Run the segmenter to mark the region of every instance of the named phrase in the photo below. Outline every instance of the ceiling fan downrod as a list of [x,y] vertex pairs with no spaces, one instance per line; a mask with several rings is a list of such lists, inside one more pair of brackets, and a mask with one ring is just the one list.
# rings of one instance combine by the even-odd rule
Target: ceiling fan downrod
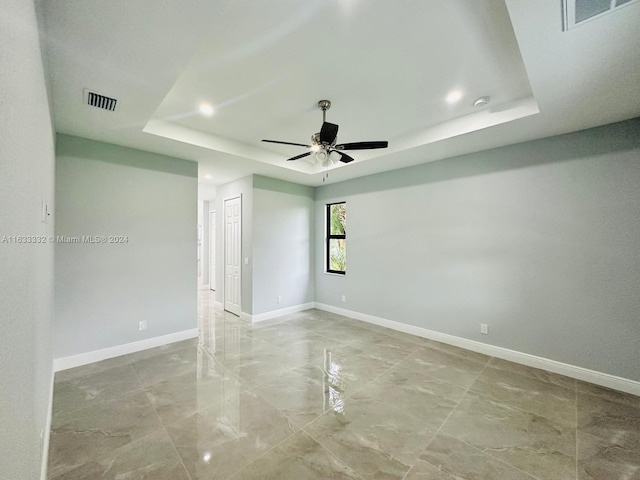
[[320,100],[318,103],[318,108],[322,110],[323,114],[323,123],[326,122],[326,112],[331,106],[331,102],[328,100]]

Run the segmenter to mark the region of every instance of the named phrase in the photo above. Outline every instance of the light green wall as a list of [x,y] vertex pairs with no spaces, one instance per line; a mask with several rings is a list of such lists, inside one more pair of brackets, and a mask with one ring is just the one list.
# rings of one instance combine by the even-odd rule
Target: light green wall
[[[640,118],[585,131],[496,149],[321,187],[316,190],[316,231],[323,232],[323,205],[335,201],[348,202],[347,275],[341,278],[323,273],[323,244],[316,243],[316,301],[338,307],[547,358],[640,381],[639,329],[640,237]],[[480,335],[480,322],[490,324],[490,336]]]
[[[314,240],[314,188],[255,175],[253,183],[253,315],[308,303],[314,301],[314,276],[313,272]],[[277,296],[281,296],[281,303],[277,302]]]
[[[72,237],[81,236],[126,236],[126,243],[90,244],[57,243],[56,248],[55,357],[59,358],[196,328],[197,284],[197,163],[60,134],[57,143],[56,184],[56,235]],[[148,330],[140,332],[137,325],[140,320],[147,320]]]

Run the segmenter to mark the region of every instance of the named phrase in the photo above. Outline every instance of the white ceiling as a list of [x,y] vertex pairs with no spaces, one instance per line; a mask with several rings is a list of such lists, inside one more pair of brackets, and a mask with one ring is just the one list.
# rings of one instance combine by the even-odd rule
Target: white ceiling
[[[261,138],[307,143],[323,122],[316,101],[326,98],[333,101],[326,120],[340,125],[339,142],[389,140],[389,149],[352,152],[357,161],[331,169],[328,181],[333,182],[500,146],[596,126],[640,115],[640,2],[563,32],[561,0],[300,0],[125,0],[43,0],[47,68],[51,82],[56,131],[198,161],[201,183],[210,188],[254,172],[308,185],[323,184],[323,166],[306,159],[287,163],[286,158],[305,152],[304,148],[262,143]],[[106,112],[82,104],[85,87],[120,100],[116,112]],[[217,113],[204,118],[197,109],[203,101],[212,104]],[[444,99],[454,88],[463,92],[461,101],[451,106]],[[483,108],[472,107],[474,98],[491,95],[491,102]]]

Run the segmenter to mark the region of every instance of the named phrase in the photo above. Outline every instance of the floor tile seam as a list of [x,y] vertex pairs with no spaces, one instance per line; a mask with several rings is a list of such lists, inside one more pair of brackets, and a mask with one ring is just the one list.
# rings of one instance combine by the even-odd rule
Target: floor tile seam
[[[411,354],[405,358],[397,364],[413,372],[418,373],[424,373],[424,366],[420,365],[416,365],[415,363],[410,361]],[[466,390],[466,387],[454,382],[441,380],[443,383],[447,383],[458,387]],[[476,374],[474,372],[466,370],[464,371],[473,375],[478,375],[485,369],[483,368]],[[477,378],[477,377],[473,381],[474,383]]]
[[[420,454],[414,464],[424,455],[436,438],[441,432],[446,423],[467,395],[470,390],[482,373],[487,367],[489,361],[487,361],[484,367],[478,374],[476,378],[460,398],[454,407],[449,413],[424,449]],[[487,456],[513,468],[537,480],[544,480],[530,474],[530,473],[523,471],[516,467],[479,449],[456,437],[452,437],[459,441],[467,445]],[[443,435],[447,435],[444,432]]]
[[118,365],[113,366],[96,372],[92,372],[65,380],[56,380],[55,376],[58,374],[62,374],[70,370],[79,369],[93,365],[94,365],[103,361],[108,361],[114,358],[126,357],[130,354],[125,354],[118,357],[112,357],[112,358],[90,363],[88,364],[73,368],[59,371],[54,373],[54,386],[57,384],[71,382],[85,377],[104,373],[114,369],[119,368],[126,367],[131,365],[128,359],[125,359],[125,363]]
[[[365,388],[369,385],[388,373],[400,364],[396,364],[391,367],[376,377],[371,380],[367,382],[359,388],[353,391],[349,394],[342,398],[344,402],[359,393],[362,393]],[[329,407],[324,410],[320,415],[308,422],[305,426],[300,429],[303,430],[310,425],[318,420],[333,409]],[[402,413],[414,419],[429,428],[429,425],[423,420],[410,413],[401,410]],[[391,406],[394,410],[398,410],[399,408],[395,406]],[[430,429],[428,430],[432,433]],[[308,432],[305,430],[306,434]]]
[[398,362],[387,369],[375,377],[363,384],[360,388],[355,390],[348,395],[343,398],[343,400],[346,400],[350,398],[357,393],[360,393],[366,387],[373,382],[377,380],[395,368],[399,365],[399,362]]
[[[117,447],[109,452],[105,452],[91,457],[86,461],[77,465],[73,465],[71,468],[64,470],[55,477],[50,478],[47,475],[47,480],[54,480],[68,474],[72,469],[78,468],[91,462],[98,462],[116,456],[118,451],[135,443],[158,433],[163,428],[162,422],[160,422],[160,427]],[[85,430],[74,430],[75,433],[83,432]]]
[[[576,389],[577,385],[576,380],[569,377],[542,369],[538,369],[544,372],[546,372],[553,375],[557,375],[568,379],[573,380],[573,386],[568,386],[554,382],[549,380],[524,373],[516,372],[509,372],[511,373],[521,375],[526,377],[532,379],[562,388],[569,390]],[[491,363],[491,360],[502,360],[509,363],[520,366],[527,366],[497,357],[490,357],[489,363]],[[490,365],[487,367],[493,370],[504,371],[509,371],[502,368]],[[535,367],[529,367],[532,368],[537,368]]]
[[[139,393],[146,393],[144,386],[138,389],[125,392],[116,396],[116,397],[100,400],[95,401],[90,404],[59,414],[52,414],[52,424],[51,431],[55,430],[54,429],[53,425],[56,419],[58,419],[62,416],[66,416],[77,413],[89,408],[99,406],[107,403],[119,401],[124,397],[133,395]],[[55,399],[55,392],[54,397]]]
[[545,480],[544,478],[540,477],[524,470],[500,458],[490,454],[467,442],[452,435],[446,434],[442,433],[451,437],[469,447],[479,452],[483,455],[492,459],[500,463],[516,470],[523,474],[536,480]]
[[[196,370],[194,368],[193,372],[182,372],[177,374],[173,374],[169,375],[151,383],[145,384],[143,382],[143,390],[146,391],[151,388],[162,383],[169,381],[190,373],[195,373]],[[239,379],[234,375],[230,372],[227,372],[231,375],[239,381]]]
[[[476,378],[460,397],[449,413],[442,422],[429,441],[422,451],[418,456],[415,462],[413,462],[412,468],[416,463],[429,448],[438,435],[442,430],[442,429],[458,406],[460,405],[475,382],[482,373],[486,367],[485,365]],[[489,363],[487,360],[487,364]]]
[[[158,419],[162,428],[170,439],[173,446],[173,442],[167,430],[165,425],[160,416],[150,396],[150,394],[147,389],[148,388],[144,386],[143,391],[154,413]],[[182,464],[182,460],[180,457],[181,462]],[[136,370],[136,374],[137,376],[137,372]],[[175,447],[174,445],[174,449],[175,451]]]
[[[421,348],[427,349],[453,357],[456,359],[463,360],[487,367],[490,361],[494,357],[488,356],[486,360],[480,360],[463,356],[437,347],[433,347],[427,344],[421,346]],[[471,349],[467,351],[473,352]]]
[[169,440],[169,443],[171,443],[171,447],[180,461],[180,464],[186,473],[189,480],[194,480],[194,479],[184,463],[182,456],[176,447],[175,443],[173,443],[173,439],[170,434],[162,420],[158,414],[154,407],[154,409],[157,417],[160,422],[160,425],[162,425],[162,429]]
[[[434,438],[440,433],[445,424],[465,398],[474,384],[487,367],[488,361],[483,368],[478,374],[474,380],[469,386],[458,400],[454,406],[435,433]],[[425,451],[429,446],[428,444]],[[429,443],[433,442],[433,440]]]
[[[547,380],[523,373],[518,372],[514,372],[492,366],[488,364],[487,367],[493,371],[501,372],[505,372],[509,374],[521,376],[531,380],[533,380],[549,385],[569,391],[573,391],[576,396],[577,394],[576,386],[567,386],[552,382]],[[491,357],[491,359],[498,358],[496,357]]]
[[[579,395],[584,396],[595,399],[614,404],[623,406],[623,407],[638,411],[640,412],[640,404],[636,405],[632,405],[627,402],[616,399],[609,398],[579,389],[576,386],[576,397]],[[616,390],[613,391],[617,392]]]
[[179,453],[174,443],[173,439],[169,433],[165,425],[152,402],[149,400],[151,404],[155,414],[157,418],[160,423],[161,427],[168,439],[179,461],[183,468],[186,473],[189,480],[194,480],[191,475],[186,466],[182,457]]
[[[438,434],[441,433],[443,428],[448,420],[465,398],[484,370],[487,368],[488,362],[483,369],[478,375],[474,381],[460,399],[456,405],[445,419],[429,444],[421,454],[420,457],[425,453]],[[511,467],[537,480],[545,480],[521,469],[501,459],[481,450],[474,446],[454,436],[453,438],[481,452],[482,454]],[[448,435],[444,431],[443,434]],[[501,403],[500,401],[495,403]],[[523,411],[525,410],[519,409],[517,409]],[[531,411],[526,413],[532,413]]]
[[146,395],[147,391],[147,388],[157,384],[165,381],[169,379],[174,378],[181,375],[173,375],[169,377],[163,379],[157,382],[147,385],[143,382],[141,377],[135,366],[132,365],[134,371],[138,380],[138,381],[142,386],[145,393]]
[[497,400],[493,398],[489,395],[481,393],[473,389],[473,385],[475,385],[477,378],[474,382],[465,393],[465,397],[469,393],[471,393],[496,404],[502,405],[518,411],[524,413],[545,419],[551,422],[568,428],[568,429],[572,429],[577,428],[577,424],[574,425],[566,423],[564,420],[561,421],[539,413],[531,411],[531,410],[515,404],[511,402],[502,400]]
[[[359,345],[357,344],[344,344],[337,348],[350,347],[355,348],[362,351],[366,357],[366,348],[370,346],[376,346],[377,343],[370,344],[372,342],[367,342]],[[410,350],[402,356],[402,358],[394,363],[398,364],[405,360],[411,355],[416,352],[422,347],[419,345],[415,345],[413,349]],[[362,354],[353,354],[355,355],[362,356]],[[364,348],[360,348],[360,346],[363,347]]]
[[[90,401],[91,403],[66,411],[56,414],[52,414],[52,418],[57,418],[75,413],[88,408],[104,404],[110,402],[120,400],[122,397],[136,393],[143,392],[145,389],[144,385],[140,387],[133,390],[130,390],[119,393],[112,397],[98,400],[94,400]],[[90,402],[85,399],[82,403]],[[55,392],[54,397],[55,399]]]
[[[298,433],[302,431],[302,429],[295,431],[288,435],[281,441],[274,445],[242,467],[230,474],[230,475],[218,480],[232,480],[236,476],[253,464],[262,458],[267,455],[290,439],[292,437]],[[286,420],[289,421],[289,419]]]
[[[460,402],[470,392],[490,401],[516,409],[516,410],[549,420],[554,423],[558,423],[567,426],[564,422],[559,421],[537,413],[509,402],[496,400],[487,395],[480,393],[473,389],[476,384],[486,369],[490,368],[489,363],[491,359],[497,357],[490,357],[482,370],[478,374],[472,383],[461,397]],[[574,400],[577,402],[577,394],[575,394]],[[453,409],[457,408],[457,404]],[[577,422],[575,426],[577,427]]]
[[[415,341],[411,339],[406,339],[387,334],[388,333],[382,332],[375,332],[386,336],[393,340],[406,341],[415,345],[418,347],[423,347],[427,345],[429,345],[423,341]],[[424,337],[414,336],[416,335],[407,334],[407,335],[412,335],[410,336],[420,338],[424,340]],[[387,330],[396,331],[394,330],[388,329],[385,327],[381,327]]]
[[[317,443],[334,457],[353,471],[362,479],[366,478],[366,475],[361,474],[359,470],[355,468],[346,461],[336,454],[321,441],[310,433],[310,432],[305,429],[310,425],[308,424],[305,428],[301,430],[309,436],[313,440]],[[312,423],[314,422],[309,422]]]
[[378,378],[386,373],[390,369],[395,367],[403,361],[406,357],[398,361],[386,360],[372,356],[370,356],[365,353],[363,354],[354,354],[351,356],[356,357],[363,359],[371,359],[389,364],[393,364],[389,368],[382,373],[372,379],[372,381]]
[[327,341],[336,342],[341,345],[339,346],[347,345],[349,344],[342,341],[342,340],[329,337],[321,333],[311,333],[311,335],[314,335],[318,337],[321,337],[321,339]]
[[308,432],[304,431],[305,434],[307,435],[314,441],[324,450],[335,459],[350,469],[357,475],[358,479],[363,480],[364,478],[356,469],[352,467],[345,461],[344,461],[337,456],[322,444],[313,438]]
[[239,382],[241,382],[240,378],[236,375],[230,370],[231,367],[226,366],[223,361],[215,357],[215,355],[211,353],[207,348],[203,348],[203,352],[208,356],[210,360],[214,362],[224,370],[220,373],[224,375],[227,374],[231,376]]
[[[177,348],[172,348],[168,351],[162,352],[142,358],[136,360],[132,359],[128,359],[129,365],[135,368],[135,364],[140,362],[147,361],[159,356],[164,356],[168,354],[173,354],[187,350],[199,347],[199,343],[195,345],[190,345]],[[136,354],[140,354],[149,350],[152,350],[156,348],[162,348],[162,346],[158,347],[154,347],[124,355],[127,356],[135,356]],[[171,344],[165,344],[168,345],[173,345]]]
[[414,467],[421,459],[422,455],[423,455],[434,440],[437,434],[433,433],[431,439],[430,439],[422,453],[420,453],[409,469],[402,478],[401,480],[405,480],[406,478]]

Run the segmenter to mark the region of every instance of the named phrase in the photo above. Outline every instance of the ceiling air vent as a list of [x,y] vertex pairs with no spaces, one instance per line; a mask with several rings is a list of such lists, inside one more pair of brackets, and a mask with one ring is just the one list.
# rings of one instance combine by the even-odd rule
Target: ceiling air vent
[[86,104],[94,107],[99,108],[110,111],[115,111],[117,103],[117,99],[105,96],[89,90],[85,89],[84,92],[84,99]]
[[625,6],[638,2],[639,0],[563,0],[564,30],[568,30],[580,25],[584,22],[597,18]]

